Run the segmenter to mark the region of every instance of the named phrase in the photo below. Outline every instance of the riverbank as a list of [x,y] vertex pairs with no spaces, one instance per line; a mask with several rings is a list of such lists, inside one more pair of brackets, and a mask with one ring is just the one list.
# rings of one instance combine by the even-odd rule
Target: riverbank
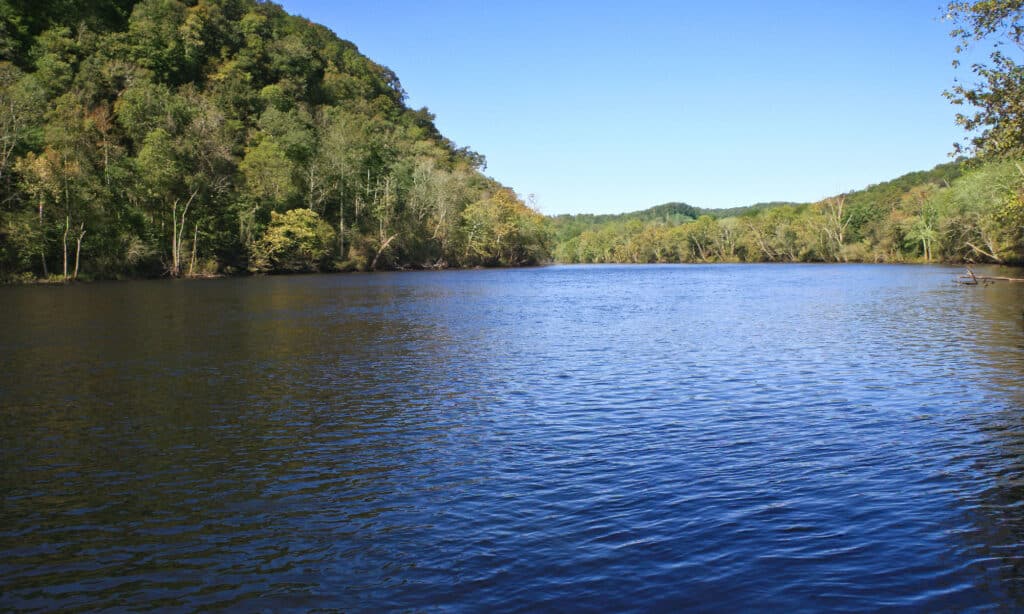
[[[378,273],[415,272],[470,271],[555,267],[580,267],[621,266],[652,267],[677,265],[722,267],[745,266],[757,266],[780,267],[790,265],[829,266],[908,266],[915,267],[938,266],[951,268],[951,272],[963,272],[967,262],[924,262],[920,261],[902,262],[740,262],[662,262],[642,263],[620,262],[580,263],[551,262],[521,267],[402,267],[374,270],[361,270],[354,268],[320,271],[301,271],[268,273],[240,270],[228,273],[187,275],[172,277],[165,275],[135,276],[121,276],[104,278],[82,277],[75,279],[64,279],[61,275],[42,278],[27,276],[0,282],[0,286],[63,286],[94,283],[157,280],[192,281],[255,277],[274,278],[278,277],[329,276],[353,274],[370,275]],[[1024,282],[1024,266],[990,263],[979,264],[971,263],[967,269],[986,272],[975,276],[982,282],[1006,281]],[[969,278],[970,274],[965,272],[961,277]]]

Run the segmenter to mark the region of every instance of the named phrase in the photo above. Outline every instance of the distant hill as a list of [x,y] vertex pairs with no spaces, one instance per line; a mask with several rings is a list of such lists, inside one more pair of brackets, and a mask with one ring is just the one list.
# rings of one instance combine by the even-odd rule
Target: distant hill
[[801,261],[972,261],[1019,262],[1024,254],[1024,236],[1015,220],[1024,216],[1024,175],[1012,161],[981,163],[958,160],[812,203],[768,202],[724,209],[701,208],[676,201],[633,212],[614,215],[561,215],[550,218],[556,238],[555,257],[562,262],[630,262]]
[[[703,214],[719,219],[752,215],[762,210],[782,206],[799,207],[811,204],[806,202],[784,201],[761,202],[750,205],[725,208],[708,208],[692,206],[684,202],[673,201],[641,210],[618,214],[564,214],[551,217],[557,222],[571,220],[595,225],[606,223],[633,220],[663,222],[670,225],[693,221]],[[963,173],[964,159],[938,165],[931,170],[910,172],[891,180],[876,184],[872,184],[862,189],[848,192],[847,196],[853,198],[866,197],[888,199],[896,198],[914,186],[925,184],[939,185],[947,185]]]
[[551,217],[552,223],[556,237],[561,241],[575,236],[588,229],[613,224],[623,224],[631,221],[641,223],[657,223],[673,226],[697,219],[702,214],[701,210],[685,203],[675,202],[655,206],[644,210],[618,214],[562,214]]
[[700,208],[699,211],[704,215],[708,215],[720,219],[753,215],[765,209],[784,206],[797,207],[803,206],[810,203],[804,203],[781,201],[774,201],[770,202],[762,202],[751,205],[717,209],[707,208]]

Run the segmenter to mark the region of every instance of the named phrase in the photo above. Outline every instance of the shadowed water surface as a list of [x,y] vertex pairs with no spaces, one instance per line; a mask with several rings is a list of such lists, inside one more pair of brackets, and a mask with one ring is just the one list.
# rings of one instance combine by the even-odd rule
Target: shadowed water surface
[[61,288],[0,288],[0,604],[4,609],[195,608],[450,608],[482,610],[819,609],[1020,609],[1024,598],[1024,284],[962,287],[952,283],[957,271],[936,266],[711,266],[624,266],[100,284]]

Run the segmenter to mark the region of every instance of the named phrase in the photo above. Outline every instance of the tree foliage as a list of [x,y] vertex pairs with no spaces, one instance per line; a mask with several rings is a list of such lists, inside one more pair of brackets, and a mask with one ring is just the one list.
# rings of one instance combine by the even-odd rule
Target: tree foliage
[[894,180],[806,205],[781,203],[723,210],[692,209],[697,219],[652,215],[658,208],[616,216],[559,216],[553,219],[554,232],[558,239],[553,251],[557,260],[570,263],[767,262],[952,262],[975,261],[1024,264],[1024,164],[1009,160],[971,165],[965,173],[961,161],[937,166],[932,170],[907,174]]
[[308,209],[294,209],[281,214],[271,211],[271,220],[264,235],[254,245],[251,265],[255,270],[266,271],[299,272],[310,272],[324,269],[328,264],[334,245],[334,230],[314,212]]
[[444,138],[428,110],[408,108],[398,77],[328,30],[261,0],[0,0],[0,279],[52,276],[110,277],[164,274],[174,276],[214,272],[525,264],[548,260],[543,220],[498,183],[482,175],[483,157]]
[[427,109],[409,109],[399,78],[323,27],[289,14],[276,4],[255,0],[0,0],[0,280],[30,277],[90,278],[270,271],[529,265],[556,259],[567,262],[874,261],[1024,261],[1024,168],[1015,162],[1024,151],[1024,72],[1013,55],[1022,51],[1021,0],[954,2],[947,7],[961,49],[993,43],[989,62],[972,67],[980,83],[953,87],[950,98],[975,110],[959,119],[972,133],[971,148],[983,158],[965,173],[957,162],[814,203],[767,203],[717,212],[675,202],[628,214],[543,217],[484,173],[484,157],[443,137]]
[[[971,64],[970,70],[978,79],[975,83],[967,84],[958,83],[944,93],[954,105],[973,107],[970,111],[957,114],[957,122],[971,133],[967,148],[960,144],[955,144],[956,152],[968,150],[984,157],[1012,156],[1024,154],[1024,68],[1019,61],[1024,50],[1024,0],[975,0],[950,2],[946,8],[946,19],[953,23],[951,34],[957,41],[956,50],[958,57],[979,46],[988,51],[988,62],[977,61]],[[960,66],[959,58],[954,61],[954,66]]]
[[474,202],[464,210],[462,220],[465,249],[463,261],[469,264],[488,266],[523,266],[540,264],[547,258],[549,238],[546,219],[523,204],[511,191],[506,189],[499,191],[490,198]]

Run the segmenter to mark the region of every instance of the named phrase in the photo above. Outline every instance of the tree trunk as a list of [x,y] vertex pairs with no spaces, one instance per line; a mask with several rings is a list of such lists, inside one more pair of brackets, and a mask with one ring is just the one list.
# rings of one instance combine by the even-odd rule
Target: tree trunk
[[990,244],[989,247],[991,251],[987,251],[977,246],[970,242],[966,242],[966,246],[970,247],[974,251],[978,254],[989,258],[998,263],[1002,264],[1004,260],[995,254],[995,251]]
[[80,231],[77,240],[75,256],[75,261],[73,279],[77,280],[79,268],[81,245],[86,232],[84,229],[84,221],[80,226]]
[[844,221],[845,195],[838,197],[827,199],[824,206],[824,212],[826,216],[826,221],[824,230],[829,239],[836,244],[835,259],[837,262],[846,261],[842,253],[845,242],[845,230],[851,221],[848,216]]
[[172,256],[172,263],[170,271],[171,277],[178,277],[178,261],[177,246],[178,242],[177,219],[177,209],[178,199],[175,199],[172,205],[172,242],[171,246]]
[[370,269],[375,271],[379,258],[389,245],[398,235],[396,234],[391,236],[379,247],[373,260]]
[[345,245],[345,236],[344,207],[343,203],[344,199],[344,188],[339,189],[339,231],[338,235],[339,247],[339,256],[342,261],[346,260]]
[[194,270],[196,262],[197,251],[198,229],[198,223],[196,223],[195,226],[190,265],[188,276],[193,278],[194,274]]
[[187,213],[192,202],[197,195],[199,190],[197,189],[192,192],[185,204],[179,220],[177,213],[179,199],[175,199],[172,205],[172,265],[170,273],[172,277],[179,277],[181,272],[181,251],[183,244]]
[[698,241],[694,239],[694,246],[697,248],[698,254],[702,262],[706,262],[708,261],[705,250],[702,244]]
[[66,221],[65,230],[63,234],[63,278],[65,282],[68,280],[68,255],[67,236],[68,238],[70,220],[68,215]]

